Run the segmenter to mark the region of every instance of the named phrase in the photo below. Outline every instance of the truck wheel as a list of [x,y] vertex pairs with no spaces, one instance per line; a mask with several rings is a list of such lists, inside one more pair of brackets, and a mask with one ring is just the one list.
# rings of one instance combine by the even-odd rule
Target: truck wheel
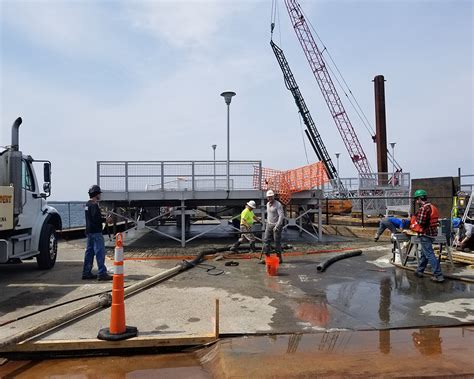
[[54,266],[57,256],[57,239],[54,226],[50,224],[46,224],[43,229],[40,238],[39,248],[40,254],[36,258],[39,269],[50,269]]

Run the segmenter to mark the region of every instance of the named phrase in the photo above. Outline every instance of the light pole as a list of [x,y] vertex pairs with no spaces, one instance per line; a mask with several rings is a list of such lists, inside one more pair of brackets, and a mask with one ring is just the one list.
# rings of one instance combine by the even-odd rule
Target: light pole
[[339,163],[339,159],[340,153],[338,152],[335,153],[337,164],[337,176],[338,174],[337,181],[338,179],[337,185],[338,193],[340,190],[340,180]]
[[212,145],[213,153],[213,165],[214,183],[214,192],[216,189],[216,151],[217,145],[215,144]]
[[222,95],[220,96],[224,97],[226,105],[227,105],[227,190],[230,191],[230,105],[232,97],[236,95],[236,93],[231,91],[227,91],[220,94]]
[[392,172],[393,172],[392,177],[392,186],[395,186],[395,160],[394,149],[396,144],[395,142],[391,142],[390,145],[392,149],[392,158],[393,160],[392,165],[393,169]]

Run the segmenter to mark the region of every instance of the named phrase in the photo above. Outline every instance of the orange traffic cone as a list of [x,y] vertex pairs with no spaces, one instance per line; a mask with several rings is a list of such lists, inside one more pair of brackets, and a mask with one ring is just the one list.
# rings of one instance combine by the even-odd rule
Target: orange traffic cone
[[137,327],[126,326],[125,321],[124,287],[124,273],[123,250],[123,238],[121,233],[117,233],[116,238],[114,261],[114,269],[112,295],[111,315],[110,322],[110,328],[104,328],[99,331],[98,335],[98,339],[113,341],[126,339],[137,336],[138,332]]

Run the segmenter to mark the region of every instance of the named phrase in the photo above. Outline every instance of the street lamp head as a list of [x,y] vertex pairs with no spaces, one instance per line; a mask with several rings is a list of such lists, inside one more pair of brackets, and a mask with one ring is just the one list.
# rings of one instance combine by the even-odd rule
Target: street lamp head
[[213,150],[216,150],[217,145],[215,144],[212,145]]
[[231,91],[228,91],[221,93],[221,96],[224,97],[225,101],[225,102],[228,106],[231,102],[232,97],[236,95],[236,93]]
[[395,148],[396,142],[391,142],[390,145],[393,150],[394,146]]
[[337,152],[335,154],[336,158],[340,158],[339,157],[341,153]]

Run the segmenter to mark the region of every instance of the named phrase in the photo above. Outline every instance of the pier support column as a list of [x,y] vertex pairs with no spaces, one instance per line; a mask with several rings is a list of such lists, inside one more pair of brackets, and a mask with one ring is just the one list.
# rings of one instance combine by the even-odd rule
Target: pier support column
[[322,239],[322,208],[321,199],[318,199],[318,237],[319,241],[323,240]]
[[185,205],[185,201],[183,200],[181,200],[181,246],[184,248],[186,244],[186,223],[185,216],[186,218]]

